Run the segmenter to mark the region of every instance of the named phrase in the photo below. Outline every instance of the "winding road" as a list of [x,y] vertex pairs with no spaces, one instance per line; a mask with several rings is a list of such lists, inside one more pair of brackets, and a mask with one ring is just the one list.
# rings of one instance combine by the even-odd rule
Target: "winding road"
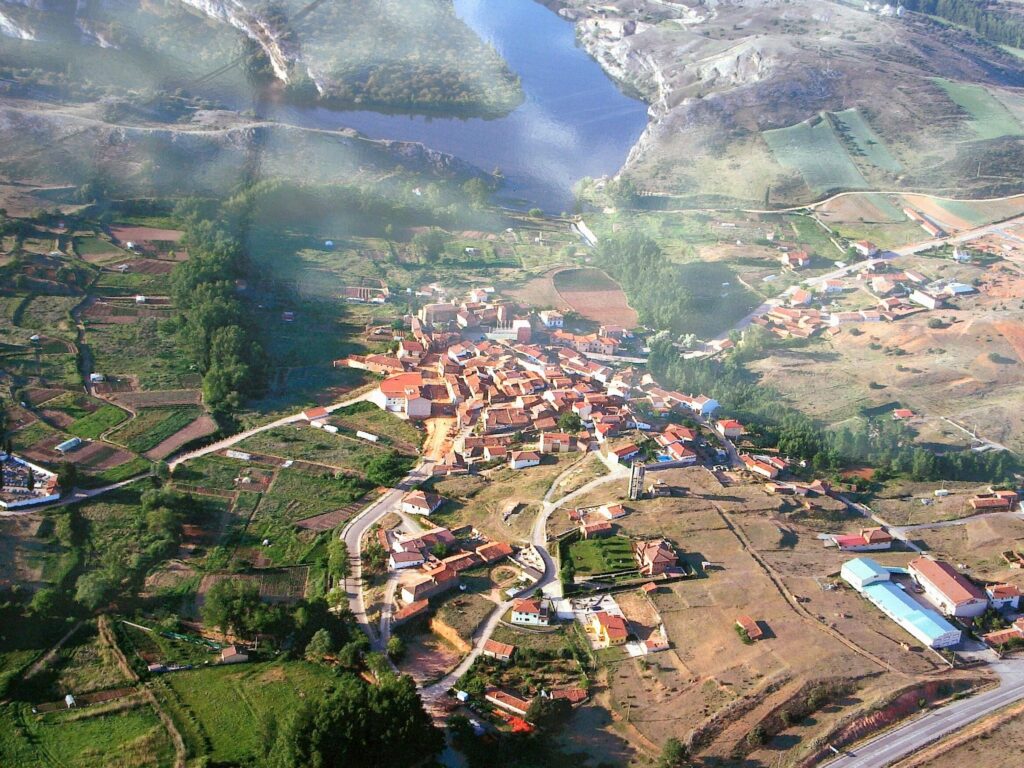
[[1024,698],[1024,659],[1001,660],[988,666],[1000,677],[1000,685],[996,688],[974,696],[956,701],[935,710],[930,710],[900,727],[886,732],[825,763],[830,768],[881,768],[1001,708]]

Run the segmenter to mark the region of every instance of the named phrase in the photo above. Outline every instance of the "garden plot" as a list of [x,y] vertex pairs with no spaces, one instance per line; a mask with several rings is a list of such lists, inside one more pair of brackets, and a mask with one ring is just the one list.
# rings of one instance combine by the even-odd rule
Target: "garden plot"
[[138,453],[153,449],[195,422],[202,413],[198,407],[180,407],[176,408],[153,408],[140,411],[136,417],[126,424],[114,431],[108,436],[111,441],[124,446]]

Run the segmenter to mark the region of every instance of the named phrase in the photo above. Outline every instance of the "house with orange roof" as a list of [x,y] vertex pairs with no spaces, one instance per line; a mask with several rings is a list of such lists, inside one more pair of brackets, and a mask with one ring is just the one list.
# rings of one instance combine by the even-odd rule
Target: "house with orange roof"
[[540,465],[541,461],[541,456],[537,452],[531,451],[514,451],[510,453],[509,462],[509,467],[514,470],[519,470]]
[[483,655],[501,662],[505,663],[510,661],[516,649],[514,645],[498,642],[492,639],[488,639],[484,644],[482,651]]
[[859,533],[847,535],[832,535],[831,539],[841,551],[853,551],[857,552],[866,551],[886,550],[892,548],[893,537],[881,527],[863,528]]
[[1021,590],[1015,585],[1006,583],[986,585],[985,591],[989,599],[990,605],[998,610],[1009,608],[1014,610],[1018,610],[1021,594]]
[[678,560],[674,549],[665,538],[650,540],[634,541],[632,546],[633,552],[639,571],[642,575],[650,576],[663,574],[668,570],[677,566]]
[[605,520],[590,522],[582,522],[580,525],[580,533],[583,539],[589,539],[598,538],[611,535],[614,531],[612,524]]
[[510,619],[513,624],[529,626],[548,626],[550,622],[548,610],[542,599],[534,597],[516,599],[512,607]]
[[389,377],[383,380],[378,387],[369,394],[368,399],[383,410],[411,419],[424,419],[431,415],[432,408],[431,401],[422,395],[425,383],[422,374],[417,372],[410,372]]
[[603,645],[614,646],[625,644],[629,634],[628,625],[623,617],[603,611],[592,613],[590,624],[595,640]]
[[920,556],[911,561],[908,566],[909,572],[922,587],[926,598],[942,612],[948,615],[960,618],[971,618],[981,615],[988,607],[988,597],[986,593],[948,563],[925,556]]

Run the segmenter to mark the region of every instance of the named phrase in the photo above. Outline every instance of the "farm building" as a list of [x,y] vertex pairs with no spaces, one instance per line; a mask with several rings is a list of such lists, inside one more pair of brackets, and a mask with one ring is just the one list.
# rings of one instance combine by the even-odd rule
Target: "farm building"
[[524,698],[516,694],[493,687],[485,689],[485,700],[500,708],[520,716],[525,717],[530,705],[531,701]]
[[226,647],[220,652],[220,664],[227,664],[241,663],[249,660],[249,656],[247,650],[241,646],[232,644]]
[[863,551],[886,550],[892,548],[893,537],[883,529],[879,527],[862,529],[859,533],[847,535],[834,535],[830,537],[841,551]]
[[484,656],[503,662],[509,662],[516,649],[514,645],[498,642],[489,638],[484,644],[482,651]]
[[981,615],[988,608],[988,598],[984,591],[961,574],[950,564],[927,557],[921,556],[911,561],[908,569],[924,590],[925,597],[945,614],[961,618],[968,618]]
[[847,562],[842,566],[841,575],[846,581],[896,623],[918,640],[931,648],[941,648],[958,644],[963,634],[935,611],[922,606],[891,581],[891,572],[869,558],[858,558]]
[[754,640],[758,640],[764,638],[764,633],[758,621],[748,615],[744,615],[737,618],[736,622],[736,626],[743,630],[749,639]]

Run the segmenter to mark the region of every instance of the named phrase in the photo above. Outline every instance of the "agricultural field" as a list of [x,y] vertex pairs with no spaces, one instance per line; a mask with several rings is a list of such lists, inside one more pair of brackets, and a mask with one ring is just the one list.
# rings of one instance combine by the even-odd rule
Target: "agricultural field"
[[88,415],[78,419],[66,429],[71,434],[83,438],[94,439],[99,437],[109,430],[125,421],[129,416],[126,412],[110,404],[101,406]]
[[1024,129],[1004,105],[988,90],[984,86],[957,82],[935,77],[934,82],[940,86],[950,99],[958,105],[969,117],[964,123],[975,139],[985,140],[1008,136],[1018,136],[1024,134]]
[[10,702],[0,706],[0,752],[11,765],[21,768],[89,768],[101,765],[113,768],[172,768],[175,756],[171,737],[154,710],[137,696],[73,710],[60,710],[40,715],[32,714],[28,705]]
[[110,378],[124,379],[132,383],[132,389],[153,390],[189,388],[196,378],[193,367],[182,353],[176,334],[161,328],[159,321],[154,318],[141,318],[130,324],[87,324],[84,342],[93,356],[93,370]]
[[637,323],[637,314],[629,305],[626,296],[618,284],[601,270],[590,268],[560,270],[551,278],[555,289],[564,302],[574,311],[586,318],[605,324],[614,324],[629,328],[635,327]]
[[262,432],[239,443],[236,448],[241,451],[284,459],[299,460],[310,462],[361,475],[368,460],[386,452],[389,448],[343,434],[333,434],[311,427],[304,421],[296,425],[286,425]]
[[810,190],[818,194],[845,189],[867,188],[867,183],[837,138],[828,121],[820,117],[785,128],[763,131],[762,135],[781,166],[800,172]]
[[382,443],[393,447],[403,453],[417,455],[417,449],[423,441],[423,433],[409,422],[384,411],[371,404],[365,403],[359,403],[337,411],[332,414],[329,422],[349,432],[362,431],[382,437]]
[[179,407],[175,408],[155,408],[142,410],[130,422],[107,435],[110,441],[124,446],[137,453],[148,451],[193,422],[203,412],[197,407]]
[[283,713],[294,711],[305,698],[322,693],[330,686],[334,673],[325,668],[299,661],[283,663],[251,663],[175,673],[162,679],[161,684],[169,689],[166,699],[171,716],[176,722],[187,719],[192,722],[183,732],[197,735],[203,742],[188,745],[217,764],[238,764],[253,759],[260,754],[267,727]]
[[572,561],[577,573],[582,575],[599,574],[636,568],[636,562],[632,553],[630,540],[620,536],[612,536],[607,538],[603,538],[575,541],[568,547],[568,556]]
[[858,109],[854,108],[830,114],[841,137],[848,140],[856,151],[856,156],[862,157],[873,165],[882,170],[897,174],[902,170],[902,166],[890,152],[885,143]]

